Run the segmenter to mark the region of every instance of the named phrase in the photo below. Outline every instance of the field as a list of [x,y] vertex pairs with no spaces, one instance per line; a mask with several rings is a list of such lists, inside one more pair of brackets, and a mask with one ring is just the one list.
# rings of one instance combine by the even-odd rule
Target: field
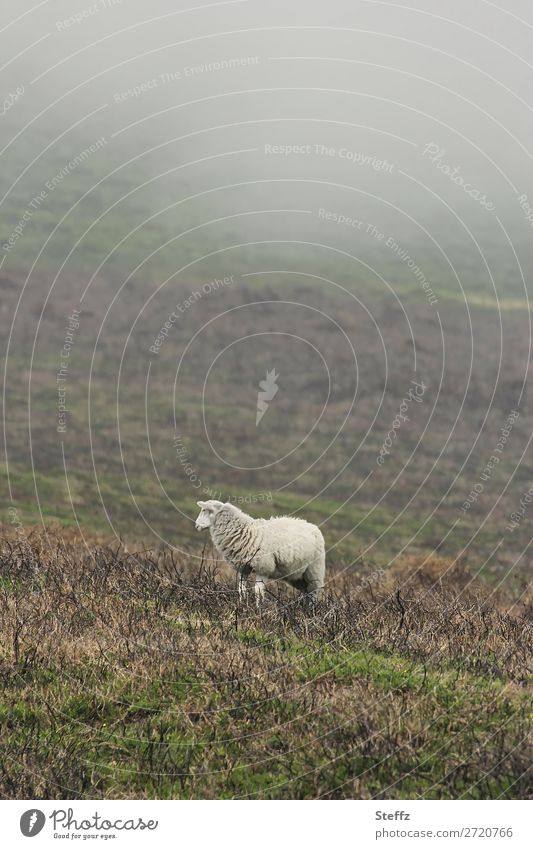
[[[100,328],[103,308],[83,309],[71,356],[66,388],[67,416],[66,433],[58,433],[57,371],[72,300],[57,296],[63,307],[50,306],[34,331],[43,291],[37,286],[16,322],[7,373],[6,462],[13,505],[24,525],[41,520],[103,531],[111,527],[118,538],[151,541],[155,536],[182,552],[198,545],[192,523],[198,497],[242,498],[255,515],[296,511],[322,526],[333,562],[354,563],[361,556],[385,567],[402,553],[434,553],[451,558],[465,555],[474,574],[481,568],[486,579],[513,585],[517,596],[523,591],[531,565],[528,515],[510,532],[510,519],[531,485],[527,460],[532,423],[523,369],[528,343],[528,312],[510,309],[502,313],[482,306],[470,310],[476,338],[472,374],[465,369],[470,347],[464,310],[452,300],[439,305],[439,317],[428,315],[428,304],[407,300],[415,345],[400,311],[358,282],[346,283],[365,304],[387,342],[386,360],[374,324],[348,296],[324,291],[307,278],[291,274],[253,278],[236,277],[233,284],[198,301],[175,325],[157,357],[148,351],[174,303],[216,276],[210,273],[174,288],[173,299],[132,327],[141,291]],[[414,379],[426,387],[421,403],[412,403],[385,464],[379,465],[380,450]],[[270,367],[278,370],[280,390],[258,428],[255,424],[258,385]],[[516,409],[509,434],[489,475],[484,470]],[[14,310],[19,288],[14,282],[5,297],[5,309]],[[496,343],[501,319],[505,322],[504,360]],[[193,334],[211,321],[209,329],[189,348]],[[313,342],[316,352],[292,337],[296,334]],[[356,369],[349,343],[356,347]],[[305,306],[287,307],[285,299]],[[266,334],[249,342],[247,335]],[[228,265],[218,275],[233,273]]]
[[[275,4],[216,2],[180,9],[168,1],[97,4],[100,12],[64,27],[69,0],[52,0],[6,18],[7,46],[2,72],[0,200],[0,344],[3,382],[0,463],[0,798],[525,798],[530,792],[529,763],[533,482],[531,183],[531,114],[520,28],[525,19],[489,3],[481,16],[462,3],[460,27],[399,3]],[[233,576],[194,527],[198,499],[232,500],[255,516],[298,515],[321,526],[327,549],[326,596],[313,616],[287,588],[271,585],[264,609],[238,599]],[[504,50],[499,44],[501,15],[510,29]]]
[[525,606],[470,580],[464,569],[439,560],[406,559],[386,575],[337,571],[315,615],[309,617],[294,594],[276,588],[261,612],[251,602],[238,600],[235,583],[207,547],[200,563],[161,552],[135,552],[57,529],[46,536],[36,530],[26,539],[3,536],[0,566],[0,669],[3,693],[0,708],[0,795],[4,798],[182,798],[336,799],[355,798],[511,799],[529,796],[531,753],[527,742],[530,714],[526,682],[531,633]]

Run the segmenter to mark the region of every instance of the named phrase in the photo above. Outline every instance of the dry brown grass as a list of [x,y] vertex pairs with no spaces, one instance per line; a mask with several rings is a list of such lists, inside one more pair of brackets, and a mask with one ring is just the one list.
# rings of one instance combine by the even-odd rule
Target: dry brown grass
[[0,794],[5,798],[125,797],[394,798],[510,798],[527,796],[528,732],[527,674],[532,637],[525,607],[471,579],[462,566],[441,560],[408,559],[381,576],[331,570],[329,588],[315,615],[308,616],[299,597],[275,584],[262,611],[238,599],[232,574],[207,551],[202,561],[163,553],[129,551],[93,537],[87,546],[76,533],[54,530],[46,534],[36,531],[21,541],[4,533],[0,563],[0,670],[3,694],[0,703]]

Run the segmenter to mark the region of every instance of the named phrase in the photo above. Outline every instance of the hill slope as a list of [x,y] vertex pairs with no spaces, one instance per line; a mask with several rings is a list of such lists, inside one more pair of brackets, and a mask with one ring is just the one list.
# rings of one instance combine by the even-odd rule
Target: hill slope
[[0,564],[0,672],[0,795],[4,798],[372,798],[519,798],[527,795],[527,707],[526,673],[530,635],[525,611],[468,578],[461,568],[439,561],[407,560],[388,574],[332,574],[327,596],[314,617],[307,616],[296,596],[275,585],[263,611],[238,600],[231,574],[210,557],[177,560],[167,553],[132,553],[94,538],[87,542],[64,530],[17,539],[3,535]]

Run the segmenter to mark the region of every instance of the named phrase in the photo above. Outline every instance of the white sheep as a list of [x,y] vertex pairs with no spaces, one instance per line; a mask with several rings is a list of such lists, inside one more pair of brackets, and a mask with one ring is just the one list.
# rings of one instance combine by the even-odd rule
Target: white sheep
[[290,517],[273,517],[269,519],[257,519],[248,515],[233,504],[215,500],[197,501],[200,511],[195,524],[198,531],[209,528],[214,546],[221,555],[239,574],[239,593],[242,597],[246,592],[246,580],[252,571],[255,575],[255,597],[258,602],[264,597],[265,581],[271,579],[282,580],[304,593],[311,604],[317,601],[324,586],[325,574],[325,548],[323,536],[318,527],[304,520]]

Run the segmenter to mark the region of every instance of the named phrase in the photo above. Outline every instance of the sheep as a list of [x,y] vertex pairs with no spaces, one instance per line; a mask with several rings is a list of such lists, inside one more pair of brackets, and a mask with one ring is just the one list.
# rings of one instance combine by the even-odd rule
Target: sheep
[[305,594],[310,605],[314,605],[321,595],[325,579],[325,548],[323,536],[318,527],[302,519],[289,517],[273,517],[269,519],[257,519],[250,516],[231,503],[214,500],[196,502],[201,509],[194,525],[198,531],[209,529],[214,547],[239,575],[239,594],[242,598],[247,592],[246,579],[253,572],[255,576],[255,598],[257,604],[263,600],[265,592],[265,581],[270,579],[281,580]]

